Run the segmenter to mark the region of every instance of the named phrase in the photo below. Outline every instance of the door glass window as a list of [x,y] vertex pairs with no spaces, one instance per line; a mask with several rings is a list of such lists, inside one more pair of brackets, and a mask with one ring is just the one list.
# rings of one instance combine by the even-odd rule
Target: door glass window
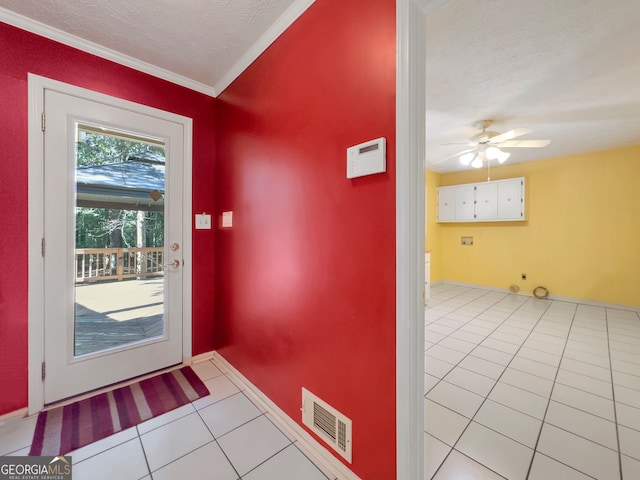
[[74,356],[82,356],[163,337],[165,331],[164,310],[165,172],[165,145],[163,140],[108,129],[100,126],[77,123],[76,127],[75,170],[75,279]]

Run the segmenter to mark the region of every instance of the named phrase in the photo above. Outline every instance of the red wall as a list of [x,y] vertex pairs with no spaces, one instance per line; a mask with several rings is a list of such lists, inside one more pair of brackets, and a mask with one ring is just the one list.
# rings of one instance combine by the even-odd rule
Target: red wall
[[[215,131],[214,114],[215,99],[29,33],[0,22],[0,153],[2,174],[0,184],[0,222],[3,232],[1,245],[2,265],[0,272],[0,376],[2,383],[0,398],[0,414],[27,406],[28,277],[27,246],[28,231],[27,210],[28,203],[27,110],[28,101],[27,72],[33,73],[183,115],[193,119],[193,212],[214,211],[213,191],[214,135]],[[212,350],[214,322],[213,283],[210,276],[214,266],[213,231],[198,230],[193,232],[193,354]]]
[[[395,2],[391,0],[348,1],[324,0],[316,2],[255,62],[217,98],[216,204],[219,212],[233,210],[233,228],[216,230],[216,319],[216,349],[291,417],[300,420],[301,386],[307,388],[353,420],[353,471],[364,479],[395,479]],[[350,180],[346,178],[346,147],[382,136],[387,138],[387,173]]]

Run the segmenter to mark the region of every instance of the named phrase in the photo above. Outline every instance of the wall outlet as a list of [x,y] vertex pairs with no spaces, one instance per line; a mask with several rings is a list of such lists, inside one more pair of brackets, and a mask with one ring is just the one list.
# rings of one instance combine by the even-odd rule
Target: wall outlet
[[227,211],[222,213],[221,222],[221,226],[224,228],[229,228],[233,226],[233,212],[231,211]]
[[461,237],[461,245],[466,246],[473,246],[473,237],[466,236],[462,236],[464,237]]

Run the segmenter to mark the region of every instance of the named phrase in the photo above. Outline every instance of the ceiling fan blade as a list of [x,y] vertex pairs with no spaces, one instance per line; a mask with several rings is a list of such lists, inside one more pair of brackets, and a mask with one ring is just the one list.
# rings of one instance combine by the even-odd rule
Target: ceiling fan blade
[[476,150],[475,146],[474,148],[467,149],[456,153],[438,160],[434,162],[430,162],[427,164],[431,165],[434,165],[438,164],[455,157],[462,155],[466,153],[472,152]]
[[544,147],[550,144],[550,140],[513,140],[509,141],[504,141],[495,145],[501,148],[539,148]]
[[533,132],[533,129],[523,128],[517,128],[495,136],[490,139],[490,143],[499,143],[505,141],[507,141],[520,136]]

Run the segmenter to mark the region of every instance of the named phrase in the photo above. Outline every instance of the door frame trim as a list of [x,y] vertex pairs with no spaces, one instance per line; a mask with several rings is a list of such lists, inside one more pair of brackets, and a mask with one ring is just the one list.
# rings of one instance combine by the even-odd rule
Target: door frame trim
[[190,364],[192,353],[192,230],[191,226],[192,210],[192,119],[184,116],[139,104],[30,73],[28,77],[28,412],[31,416],[44,408],[44,386],[41,376],[41,367],[44,360],[44,259],[42,255],[42,241],[44,234],[44,141],[41,125],[44,108],[44,90],[48,89],[148,115],[182,124],[184,129],[183,162],[183,213],[182,234],[184,265],[183,270],[182,317],[182,358],[184,364]]
[[425,53],[426,15],[416,0],[398,0],[396,4],[397,41],[396,74],[396,443],[397,479],[421,480],[425,477],[424,432],[424,279],[425,223],[425,199],[426,87],[426,57]]

